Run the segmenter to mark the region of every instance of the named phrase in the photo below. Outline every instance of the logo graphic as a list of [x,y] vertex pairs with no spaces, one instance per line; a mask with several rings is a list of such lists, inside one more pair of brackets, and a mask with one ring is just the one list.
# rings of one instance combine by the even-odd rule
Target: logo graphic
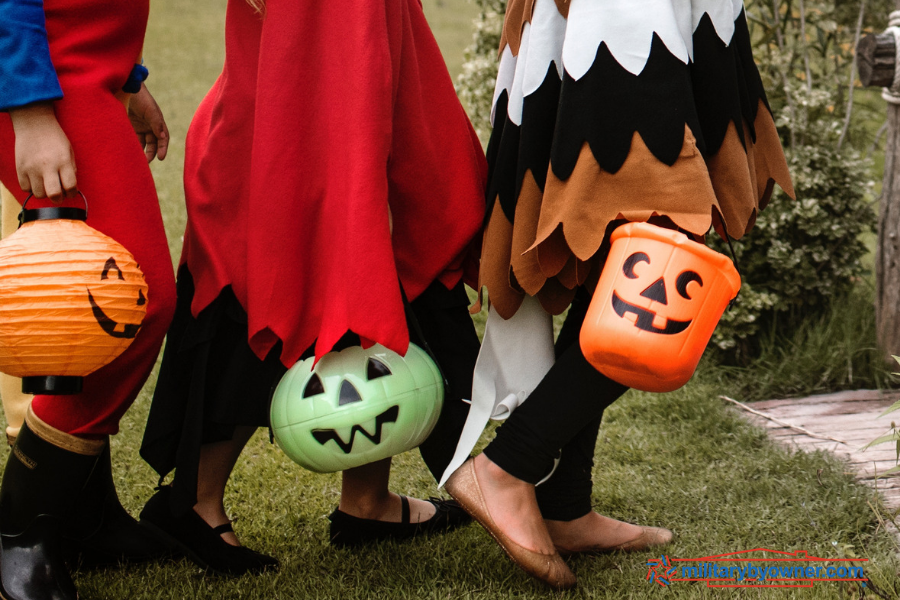
[[689,559],[670,558],[664,555],[659,558],[647,562],[648,569],[646,580],[664,586],[679,582],[706,582],[707,588],[812,588],[816,582],[831,581],[841,581],[858,582],[865,586],[868,579],[864,574],[864,567],[860,564],[869,560],[860,558],[826,558],[809,555],[807,551],[784,552],[761,548],[756,549]]
[[659,560],[652,560],[646,563],[649,567],[646,579],[650,582],[655,582],[664,587],[671,584],[670,577],[676,572],[677,567],[672,566],[668,556],[662,555]]

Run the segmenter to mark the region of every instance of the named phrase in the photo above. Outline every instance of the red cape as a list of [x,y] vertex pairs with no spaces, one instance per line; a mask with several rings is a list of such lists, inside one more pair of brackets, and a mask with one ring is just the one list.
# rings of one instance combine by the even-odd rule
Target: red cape
[[403,354],[409,341],[398,280],[412,300],[437,278],[450,287],[462,277],[462,264],[483,221],[486,166],[481,146],[459,102],[440,53],[417,0],[298,2],[291,0],[267,0],[264,19],[243,0],[229,0],[226,24],[226,59],[223,72],[198,109],[187,137],[185,179],[188,222],[182,258],[196,281],[192,311],[196,316],[229,284],[248,313],[250,345],[261,358],[281,339],[283,363],[290,367],[313,342],[319,358],[348,330]]

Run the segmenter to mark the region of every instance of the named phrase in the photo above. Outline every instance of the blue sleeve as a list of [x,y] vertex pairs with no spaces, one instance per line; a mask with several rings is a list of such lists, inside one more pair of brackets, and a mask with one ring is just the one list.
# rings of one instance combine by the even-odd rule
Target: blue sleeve
[[42,0],[0,0],[0,112],[35,102],[60,99],[63,95],[50,55]]

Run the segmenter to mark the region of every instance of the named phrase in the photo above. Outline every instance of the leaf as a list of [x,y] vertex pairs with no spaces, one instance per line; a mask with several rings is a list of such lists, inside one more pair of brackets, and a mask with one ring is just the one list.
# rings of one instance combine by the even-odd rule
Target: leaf
[[885,410],[884,412],[879,415],[879,418],[884,416],[894,411],[900,410],[900,401],[898,401],[892,405]]
[[877,477],[879,478],[886,477],[895,473],[896,473],[900,472],[900,465],[891,468],[884,472],[878,474]]
[[861,448],[860,450],[863,451],[873,446],[889,442],[896,441],[900,441],[900,431],[895,430],[888,434],[883,435],[870,442]]

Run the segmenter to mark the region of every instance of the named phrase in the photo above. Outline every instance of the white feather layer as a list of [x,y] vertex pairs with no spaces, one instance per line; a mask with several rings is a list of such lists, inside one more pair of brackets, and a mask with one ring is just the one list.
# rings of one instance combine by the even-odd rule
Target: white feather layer
[[531,27],[531,33],[529,41],[529,59],[525,67],[525,75],[523,91],[526,96],[536,91],[544,81],[551,63],[556,66],[557,75],[562,78],[562,63],[563,41],[566,37],[567,21],[559,12],[553,0],[536,0]]
[[633,0],[592,2],[588,0],[573,0],[570,6],[565,40],[563,50],[563,62],[566,72],[575,80],[581,79],[588,71],[593,63],[600,45],[605,42],[614,59],[626,70],[636,75],[640,74],[648,60],[654,35],[659,36],[671,54],[687,65],[689,54],[682,31],[678,27],[678,20],[673,0]]
[[517,63],[517,58],[512,52],[508,45],[503,48],[500,59],[492,104],[491,115],[491,124],[495,127],[496,109],[497,100],[505,89],[509,95],[512,88],[513,82],[515,75]]
[[[517,125],[521,124],[524,97],[534,93],[543,82],[551,65],[555,65],[557,77],[562,78],[562,48],[566,33],[566,19],[559,13],[553,0],[536,0],[532,20],[524,24],[518,55],[514,57],[508,46],[504,48],[501,58],[493,100],[494,106],[502,91],[507,90],[509,95],[508,114],[511,121]],[[492,124],[495,116],[492,108]]]
[[725,44],[730,44],[735,30],[735,21],[744,9],[743,0],[572,0],[567,20],[558,12],[554,0],[535,0],[533,18],[524,25],[518,55],[514,56],[508,45],[502,51],[493,100],[492,124],[496,118],[495,109],[497,100],[505,89],[509,95],[508,116],[513,123],[521,126],[524,98],[538,90],[552,64],[561,78],[563,68],[575,81],[584,76],[592,65],[600,44],[605,42],[616,61],[629,72],[638,75],[646,67],[654,34],[662,40],[671,54],[686,64],[693,59],[693,35],[704,15],[709,15],[718,36]]

